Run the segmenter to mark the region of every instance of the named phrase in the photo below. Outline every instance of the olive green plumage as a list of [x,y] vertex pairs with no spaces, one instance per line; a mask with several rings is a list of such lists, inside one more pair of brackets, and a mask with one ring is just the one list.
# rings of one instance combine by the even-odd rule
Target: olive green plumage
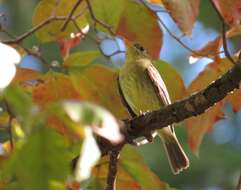
[[[143,47],[138,44],[131,44],[129,43],[127,48],[126,55],[126,61],[119,73],[119,79],[118,79],[120,90],[124,100],[128,106],[129,110],[132,114],[139,115],[146,112],[159,109],[162,107],[171,103],[169,95],[166,87],[158,71],[154,67],[150,58],[146,52]],[[189,166],[189,161],[178,141],[175,134],[173,127],[169,126],[157,131],[163,143],[173,172],[175,175]]]

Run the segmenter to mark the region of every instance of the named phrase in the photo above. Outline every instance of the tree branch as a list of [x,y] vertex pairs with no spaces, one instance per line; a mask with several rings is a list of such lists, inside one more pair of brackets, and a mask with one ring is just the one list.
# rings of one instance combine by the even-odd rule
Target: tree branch
[[115,190],[116,188],[116,182],[117,172],[118,160],[121,148],[123,148],[121,147],[123,146],[119,147],[111,151],[110,155],[110,159],[108,173],[107,181],[107,185],[105,190]]
[[216,103],[220,101],[230,92],[239,87],[241,79],[241,63],[239,62],[229,71],[220,78],[214,82],[210,84],[207,88],[198,92],[183,100],[179,101],[167,106],[164,108],[157,111],[154,111],[135,118],[128,123],[132,127],[130,132],[131,136],[141,136],[153,130],[159,129],[163,127],[167,126],[173,123],[182,121],[190,117],[199,115],[205,112],[205,111]]
[[[191,117],[199,115],[205,112],[209,108],[226,97],[228,93],[236,89],[240,88],[241,74],[241,62],[239,59],[232,69],[215,81],[210,84],[209,86],[185,99],[176,102],[169,105],[158,110],[146,113],[140,116],[134,118],[130,120],[123,121],[120,125],[124,125],[124,129],[122,132],[125,137],[125,141],[121,143],[123,144],[130,143],[136,138],[150,134],[150,132],[184,120]],[[106,143],[101,143],[100,146],[103,155],[114,148],[114,145]]]
[[30,29],[30,30],[19,36],[15,39],[8,40],[1,42],[3,43],[11,45],[12,44],[16,44],[20,43],[27,38],[33,34],[37,31],[49,24],[53,21],[60,20],[64,20],[68,17],[64,16],[51,16],[34,27]]

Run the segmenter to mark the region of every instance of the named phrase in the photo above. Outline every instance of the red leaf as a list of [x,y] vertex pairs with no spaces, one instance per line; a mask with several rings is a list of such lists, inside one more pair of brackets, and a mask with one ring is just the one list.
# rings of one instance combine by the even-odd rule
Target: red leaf
[[241,17],[241,1],[239,0],[213,0],[213,2],[221,14],[223,18],[228,25],[233,26],[239,25]]
[[69,53],[70,49],[76,46],[80,43],[81,40],[83,35],[80,33],[73,34],[72,32],[73,36],[71,36],[71,38],[60,40],[59,39],[60,51],[63,58],[67,58],[69,55]]

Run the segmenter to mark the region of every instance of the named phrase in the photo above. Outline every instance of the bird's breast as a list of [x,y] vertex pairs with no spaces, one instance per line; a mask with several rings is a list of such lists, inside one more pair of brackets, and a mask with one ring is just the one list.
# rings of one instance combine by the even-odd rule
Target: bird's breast
[[128,104],[134,112],[138,115],[142,113],[150,111],[159,109],[162,105],[158,96],[156,93],[151,80],[145,71],[145,69],[147,68],[136,65],[135,66],[123,68],[121,72],[120,73],[120,85],[125,99]]

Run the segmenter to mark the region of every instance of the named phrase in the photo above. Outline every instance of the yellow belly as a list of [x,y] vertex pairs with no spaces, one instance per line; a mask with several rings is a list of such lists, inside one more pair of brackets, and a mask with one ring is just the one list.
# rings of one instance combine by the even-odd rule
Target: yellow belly
[[159,97],[156,93],[153,85],[152,82],[149,77],[145,71],[145,67],[144,67],[136,65],[135,66],[124,68],[120,71],[119,80],[120,78],[120,86],[123,93],[124,97],[128,104],[135,114],[139,115],[142,113],[154,110],[156,110],[163,106],[163,104]]

